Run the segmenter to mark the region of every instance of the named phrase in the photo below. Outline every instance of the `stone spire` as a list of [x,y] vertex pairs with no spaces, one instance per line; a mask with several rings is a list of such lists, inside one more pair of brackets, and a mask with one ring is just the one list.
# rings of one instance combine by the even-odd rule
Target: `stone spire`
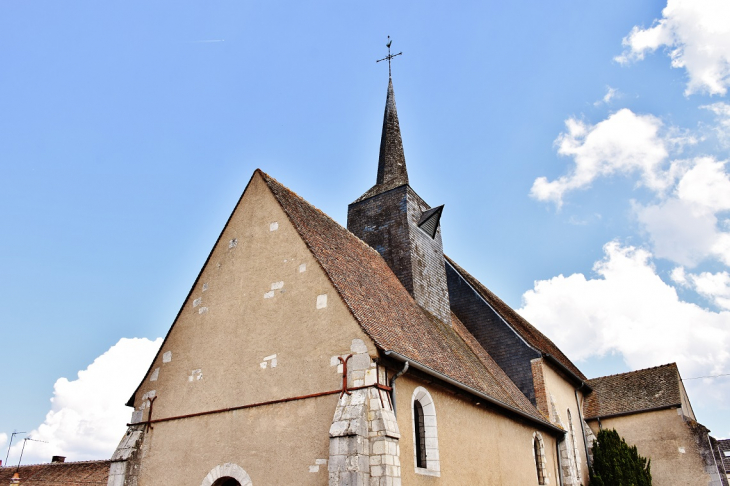
[[432,208],[410,187],[407,172],[394,95],[392,80],[389,81],[381,140],[377,179],[376,184],[348,207],[348,230],[380,253],[399,280],[422,308],[446,324],[452,323],[440,227],[440,222],[443,206]]
[[404,153],[395,100],[392,79],[389,80],[381,139],[378,169],[376,185],[381,185],[388,188],[392,188],[408,184],[408,178]]

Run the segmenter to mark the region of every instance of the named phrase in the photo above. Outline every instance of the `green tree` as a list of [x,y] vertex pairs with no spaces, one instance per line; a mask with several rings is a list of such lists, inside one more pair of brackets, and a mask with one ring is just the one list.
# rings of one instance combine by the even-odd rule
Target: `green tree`
[[629,446],[614,429],[600,431],[593,446],[593,463],[589,470],[591,486],[651,486],[650,461],[639,455],[635,446]]

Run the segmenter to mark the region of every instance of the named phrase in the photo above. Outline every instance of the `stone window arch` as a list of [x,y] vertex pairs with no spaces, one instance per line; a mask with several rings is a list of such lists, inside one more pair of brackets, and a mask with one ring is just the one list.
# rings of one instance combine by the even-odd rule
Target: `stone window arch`
[[546,462],[544,444],[543,438],[539,432],[533,432],[533,452],[535,461],[538,485],[548,485],[546,469]]
[[436,412],[433,400],[429,392],[424,388],[419,386],[413,392],[411,405],[414,453],[414,462],[416,473],[434,476],[440,476],[440,462],[438,446]]
[[248,473],[238,465],[231,463],[222,464],[217,466],[210,471],[201,484],[201,486],[252,486],[252,482]]

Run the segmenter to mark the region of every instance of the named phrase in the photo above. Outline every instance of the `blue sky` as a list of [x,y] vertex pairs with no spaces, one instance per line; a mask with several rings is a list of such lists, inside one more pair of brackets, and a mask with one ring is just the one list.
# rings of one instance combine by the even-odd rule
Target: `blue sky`
[[[677,361],[684,378],[730,373],[730,245],[728,156],[730,115],[726,91],[730,83],[730,11],[721,1],[583,2],[381,2],[161,2],[5,1],[0,4],[0,205],[5,220],[0,233],[0,289],[5,308],[0,318],[6,390],[14,398],[0,401],[0,450],[13,430],[28,431],[50,442],[27,448],[28,460],[44,461],[62,451],[70,460],[109,456],[132,410],[119,407],[134,389],[155,350],[154,340],[165,334],[224,223],[255,168],[263,169],[344,225],[347,206],[374,183],[388,67],[374,62],[386,54],[386,35],[394,39],[393,79],[411,184],[430,205],[446,204],[442,221],[445,251],[548,335],[591,377]],[[730,437],[730,378],[686,381],[698,419],[720,437]]]

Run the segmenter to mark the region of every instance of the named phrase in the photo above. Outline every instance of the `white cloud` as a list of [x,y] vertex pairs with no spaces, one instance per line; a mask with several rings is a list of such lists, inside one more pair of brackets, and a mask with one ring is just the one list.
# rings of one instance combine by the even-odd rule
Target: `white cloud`
[[[714,312],[680,300],[675,288],[665,283],[657,274],[651,262],[652,255],[647,251],[613,241],[604,246],[605,258],[594,265],[597,278],[587,278],[583,274],[561,275],[548,280],[536,281],[534,287],[523,295],[523,307],[517,311],[553,339],[566,354],[578,360],[603,356],[609,353],[620,353],[630,368],[638,369],[676,361],[684,377],[715,375],[730,372],[730,311]],[[716,383],[716,389],[703,392],[695,390],[694,400],[715,399],[719,405],[727,407],[730,402],[730,380]]]
[[572,157],[575,163],[572,173],[549,182],[545,176],[534,180],[530,195],[540,201],[552,201],[560,208],[564,194],[569,191],[587,188],[596,178],[615,174],[636,172],[640,174],[641,184],[657,191],[665,189],[671,182],[671,174],[661,170],[661,166],[667,161],[669,155],[666,142],[659,134],[663,122],[651,115],[638,115],[627,109],[622,109],[596,125],[591,125],[571,117],[566,122],[567,131],[559,135],[556,142],[559,154]]
[[726,146],[730,146],[730,105],[722,102],[717,102],[712,104],[700,106],[700,108],[712,111],[716,116],[716,120],[717,124],[714,129],[721,143]]
[[646,29],[635,26],[623,41],[625,51],[614,59],[622,64],[643,59],[647,52],[653,52],[662,46],[668,49],[672,67],[685,69],[689,78],[685,94],[700,92],[724,95],[730,83],[730,3],[726,0],[669,0],[662,12],[662,18],[655,21],[651,27]]
[[[673,128],[666,129],[658,118],[650,115],[638,115],[627,109],[622,109],[595,125],[591,125],[573,118],[566,120],[566,132],[560,134],[555,141],[559,155],[570,156],[575,164],[567,174],[550,181],[545,177],[536,178],[529,194],[538,200],[554,202],[559,209],[566,194],[575,190],[588,188],[596,179],[617,174],[636,177],[637,184],[649,188],[656,198],[650,203],[632,202],[634,214],[651,242],[655,256],[671,260],[684,266],[693,267],[705,259],[713,258],[730,266],[730,220],[724,218],[725,212],[730,210],[730,174],[727,170],[727,161],[717,161],[713,156],[704,156],[687,159],[672,159],[669,154],[678,154],[685,146],[697,143],[698,139],[688,132]],[[727,110],[730,128],[730,105],[716,104],[707,108],[723,115]]]
[[[53,455],[64,455],[71,461],[109,458],[123,435],[133,410],[124,405],[143,377],[163,340],[133,339],[123,338],[84,370],[79,371],[76,381],[60,378],[55,382],[51,408],[41,426],[29,433],[29,437],[47,442],[28,442],[23,455],[23,464],[49,462]],[[11,456],[18,459],[22,442],[12,447]]]
[[730,273],[724,271],[715,273],[705,272],[697,274],[686,274],[684,267],[676,267],[672,273],[672,279],[679,284],[691,288],[701,295],[711,301],[720,308],[726,310],[730,310]]
[[599,106],[602,104],[607,104],[611,102],[618,94],[618,89],[607,86],[607,91],[601,100],[594,102],[594,106]]
[[8,439],[8,435],[5,433],[0,433],[0,448],[4,447]]
[[716,160],[712,157],[699,157],[691,160],[677,161],[673,163],[678,181],[671,195],[654,204],[645,205],[633,204],[637,217],[650,238],[656,257],[666,258],[683,265],[693,267],[706,258],[715,258],[730,266],[730,233],[723,231],[718,215],[730,209],[730,175],[726,170],[726,162]]

